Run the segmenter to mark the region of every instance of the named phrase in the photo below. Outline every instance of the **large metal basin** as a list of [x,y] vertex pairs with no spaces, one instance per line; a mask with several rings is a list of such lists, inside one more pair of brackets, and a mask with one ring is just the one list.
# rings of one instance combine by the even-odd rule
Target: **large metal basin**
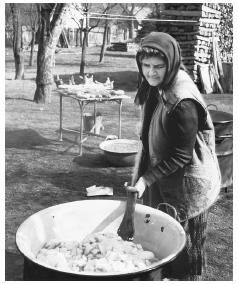
[[100,148],[104,153],[106,159],[109,163],[110,165],[118,167],[128,167],[133,166],[135,162],[135,158],[139,148],[139,141],[135,140],[125,139],[117,139],[113,140],[109,140],[101,142],[99,146]]
[[54,238],[82,240],[86,235],[101,231],[105,231],[116,232],[121,222],[125,208],[125,201],[107,200],[85,200],[66,203],[47,208],[31,216],[22,223],[18,229],[16,235],[16,243],[20,251],[24,257],[24,280],[160,280],[161,267],[175,258],[184,247],[186,240],[185,233],[181,225],[175,219],[161,211],[140,204],[136,204],[135,215],[135,237],[134,242],[142,244],[143,248],[154,252],[159,261],[148,267],[147,269],[135,271],[129,271],[125,273],[93,273],[89,272],[71,273],[56,268],[54,269],[39,261],[34,257],[46,241]]

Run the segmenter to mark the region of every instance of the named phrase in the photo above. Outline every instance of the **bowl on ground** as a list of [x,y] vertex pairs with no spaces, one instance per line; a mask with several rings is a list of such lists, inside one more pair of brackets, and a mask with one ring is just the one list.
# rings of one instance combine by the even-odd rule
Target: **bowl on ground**
[[135,161],[136,154],[138,153],[139,147],[139,141],[130,139],[115,139],[113,140],[107,140],[102,142],[99,146],[102,151],[103,151],[106,159],[109,163],[111,166],[126,167],[133,166]]

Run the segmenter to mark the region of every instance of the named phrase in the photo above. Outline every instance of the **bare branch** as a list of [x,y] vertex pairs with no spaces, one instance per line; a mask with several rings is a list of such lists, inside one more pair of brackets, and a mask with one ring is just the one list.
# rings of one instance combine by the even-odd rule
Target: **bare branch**
[[142,10],[146,7],[146,3],[145,5],[141,6],[140,10],[139,8],[138,11],[133,14],[136,15]]
[[98,21],[97,19],[97,23],[89,28],[88,31],[90,31],[95,28],[98,27],[99,23],[101,20],[100,18]]
[[[127,6],[127,4],[119,3],[120,7],[124,10],[122,11],[129,15],[127,8],[126,10]],[[126,6],[126,7],[125,7],[125,6]]]
[[81,23],[78,22],[75,18],[76,17],[71,17],[72,20],[77,24],[79,28],[82,28]]
[[[105,13],[117,5],[117,3],[112,3],[114,4],[108,4],[108,6],[104,9],[105,10],[101,13],[106,15],[103,16],[105,17],[108,15]],[[99,25],[100,21],[102,21],[102,17],[101,19],[98,19],[96,23],[96,24],[91,27],[90,27],[89,31],[90,31],[95,28]],[[103,19],[106,20],[108,19]]]
[[55,11],[56,11],[57,4],[58,3],[54,4],[53,8],[50,14],[50,22],[51,22],[54,16]]
[[[141,5],[143,6],[135,6],[135,3],[130,3],[131,7],[131,10],[128,4],[120,3],[119,3],[121,8],[123,9],[123,13],[124,12],[128,15],[132,15],[134,16],[138,14],[142,9],[146,7],[147,3],[143,4]],[[139,8],[136,12],[134,11],[136,7],[140,7]]]

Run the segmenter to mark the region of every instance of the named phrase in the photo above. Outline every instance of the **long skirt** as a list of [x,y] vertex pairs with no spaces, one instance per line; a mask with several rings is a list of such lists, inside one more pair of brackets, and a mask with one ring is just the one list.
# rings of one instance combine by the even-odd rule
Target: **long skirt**
[[208,211],[207,211],[193,218],[187,220],[182,223],[181,224],[185,230],[187,239],[185,247],[175,260],[167,264],[164,268],[162,272],[162,277],[164,278],[180,280],[201,280],[201,277],[205,270],[206,264],[206,255],[204,245],[205,246]]
[[[183,226],[185,231],[187,240],[185,247],[182,252],[178,255],[176,259],[166,265],[165,266],[162,272],[162,277],[171,279],[182,280],[200,280],[203,273],[204,273],[206,265],[206,258],[205,245],[208,214],[208,210],[193,218],[189,219],[185,219],[185,221],[179,223]],[[157,208],[159,204],[163,203],[163,198],[159,190],[147,190],[143,196],[143,204],[155,208]],[[175,218],[174,214],[169,207],[165,206],[160,209],[161,210]],[[159,187],[156,184],[156,189]]]

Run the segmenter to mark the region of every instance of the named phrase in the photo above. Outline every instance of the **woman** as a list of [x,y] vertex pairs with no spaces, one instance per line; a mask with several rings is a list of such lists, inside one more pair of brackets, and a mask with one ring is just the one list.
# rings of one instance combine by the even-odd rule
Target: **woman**
[[212,121],[203,99],[195,84],[189,76],[182,68],[180,47],[175,39],[168,34],[157,32],[153,32],[144,38],[136,57],[139,71],[143,79],[136,96],[135,103],[142,106],[142,125],[141,134],[142,148],[137,158],[131,186],[127,187],[127,191],[137,191],[139,198],[143,197],[143,204],[157,208],[160,203],[166,212],[170,214],[170,208],[175,208],[177,213],[176,218],[183,226],[187,235],[187,241],[185,249],[175,260],[166,266],[163,272],[163,277],[184,280],[197,280],[202,274],[205,264],[204,243],[206,235],[207,215],[209,208],[217,199],[220,189],[220,173],[217,158],[215,152],[215,137]]

